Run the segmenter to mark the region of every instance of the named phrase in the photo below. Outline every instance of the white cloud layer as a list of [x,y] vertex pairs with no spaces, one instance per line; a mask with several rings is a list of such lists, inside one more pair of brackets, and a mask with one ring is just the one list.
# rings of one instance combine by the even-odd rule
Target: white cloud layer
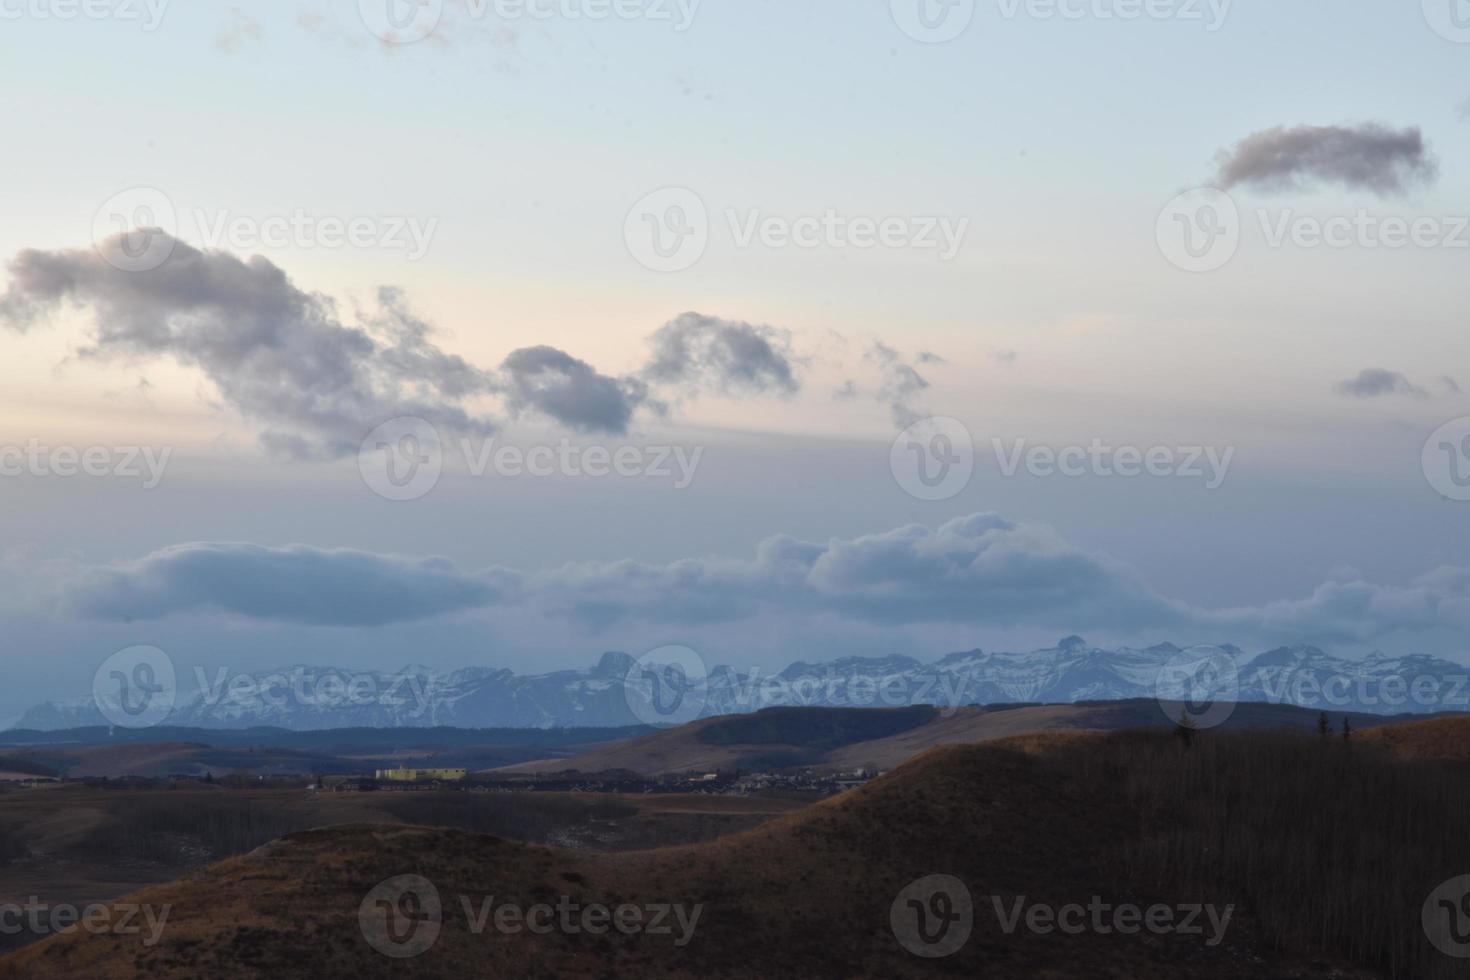
[[994,514],[975,514],[933,528],[912,524],[876,534],[817,543],[780,535],[763,540],[750,558],[694,558],[659,564],[628,561],[576,563],[532,574],[501,567],[468,573],[441,559],[416,559],[302,547],[270,548],[248,544],[184,544],[136,560],[76,570],[62,585],[63,607],[87,618],[120,621],[217,612],[253,620],[327,626],[378,625],[515,606],[574,621],[595,632],[623,622],[695,628],[748,620],[799,622],[830,616],[879,626],[956,625],[996,628],[1105,629],[1121,633],[1171,631],[1284,641],[1362,642],[1393,634],[1409,635],[1470,627],[1470,567],[1441,567],[1400,586],[1346,580],[1323,583],[1310,596],[1230,609],[1207,609],[1169,599],[1123,562],[1077,548],[1046,527],[1015,524]]

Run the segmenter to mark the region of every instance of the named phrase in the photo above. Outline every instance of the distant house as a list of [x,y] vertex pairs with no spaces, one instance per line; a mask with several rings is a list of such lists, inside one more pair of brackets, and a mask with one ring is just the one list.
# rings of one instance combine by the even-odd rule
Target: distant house
[[467,769],[460,768],[413,769],[407,768],[376,770],[376,778],[381,781],[392,782],[449,781],[466,780],[468,773]]

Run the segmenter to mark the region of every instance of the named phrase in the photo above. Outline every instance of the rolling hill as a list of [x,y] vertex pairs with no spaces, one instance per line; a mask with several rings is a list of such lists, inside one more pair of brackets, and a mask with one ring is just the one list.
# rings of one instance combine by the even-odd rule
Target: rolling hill
[[1389,747],[1402,758],[1412,760],[1427,760],[1451,764],[1470,765],[1470,717],[1455,716],[1376,728],[1361,734],[1364,740]]
[[[665,776],[697,771],[810,767],[819,771],[887,770],[936,747],[1053,731],[1111,731],[1169,725],[1155,700],[1071,704],[971,707],[944,712],[934,708],[880,709],[771,708],[757,713],[707,719],[627,740],[607,743],[576,756],[522,763],[496,770],[495,774],[628,771],[647,776]],[[1228,730],[1278,728],[1315,729],[1320,713],[1312,709],[1260,703],[1240,703],[1224,726]],[[1351,714],[1351,724],[1360,731],[1403,721],[1405,716]],[[871,718],[865,725],[836,722],[838,718],[858,719]]]
[[445,728],[345,729],[305,732],[268,728],[233,730],[163,727],[139,730],[84,728],[53,732],[16,730],[0,733],[0,757],[13,768],[28,766],[42,772],[75,778],[140,776],[147,777],[241,773],[264,776],[324,773],[370,773],[375,769],[401,765],[484,768],[532,759],[580,754],[603,741],[624,739],[647,729],[640,727],[604,729],[459,729]]
[[[713,842],[612,856],[546,848],[451,830],[354,825],[295,834],[178,882],[144,890],[128,902],[171,910],[159,942],[146,946],[139,935],[58,935],[0,961],[0,977],[922,977],[922,976],[1109,978],[1365,978],[1393,974],[1431,980],[1457,976],[1458,964],[1431,949],[1419,927],[1419,905],[1436,884],[1470,860],[1470,841],[1456,830],[1470,787],[1338,740],[1260,731],[1199,737],[1191,746],[1162,733],[1036,735],[934,750],[850,793]],[[528,910],[681,908],[668,933],[585,930],[559,917],[546,933],[511,925],[553,921]],[[1164,931],[1047,927],[1033,907],[1158,908]],[[920,932],[950,920],[956,947],[944,958],[927,958]],[[1186,909],[1209,906],[1198,933],[1183,925]],[[952,884],[932,888],[935,874],[963,885],[970,901]],[[532,915],[530,919],[499,918],[508,905]]]

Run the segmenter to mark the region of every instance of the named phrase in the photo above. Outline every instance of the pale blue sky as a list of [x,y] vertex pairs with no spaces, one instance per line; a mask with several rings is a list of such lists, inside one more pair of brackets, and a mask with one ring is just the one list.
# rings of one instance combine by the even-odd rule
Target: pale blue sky
[[[1466,249],[1269,248],[1254,214],[1470,216],[1470,47],[1436,36],[1415,4],[1235,2],[1216,32],[1195,21],[1006,18],[991,0],[956,41],[926,46],[904,35],[881,0],[704,0],[687,32],[653,21],[498,23],[452,7],[436,38],[403,47],[377,43],[349,0],[242,5],[172,2],[153,33],[127,21],[0,20],[7,142],[0,254],[91,247],[94,213],[119,190],[148,185],[168,195],[192,244],[196,210],[254,219],[301,210],[323,217],[405,216],[437,224],[422,260],[393,249],[259,248],[302,289],[333,296],[345,322],[384,285],[398,286],[448,350],[490,369],[515,348],[552,344],[615,376],[638,371],[650,333],[686,310],[790,331],[803,387],[792,399],[701,396],[637,427],[636,438],[706,445],[704,469],[688,491],[634,482],[445,480],[430,499],[394,505],[365,492],[353,461],[286,463],[260,452],[257,422],[227,403],[199,367],[163,358],[77,363],[91,313],[65,311],[52,328],[0,333],[0,443],[168,444],[175,452],[167,480],[150,492],[118,480],[0,479],[0,536],[8,579],[45,583],[191,541],[247,542],[451,558],[466,573],[498,565],[532,572],[570,563],[749,555],[774,533],[823,542],[992,510],[1129,565],[1163,596],[1212,611],[1303,598],[1334,577],[1399,586],[1440,565],[1470,566],[1470,504],[1444,500],[1425,481],[1419,453],[1430,432],[1470,407],[1440,383],[1449,374],[1470,390]],[[880,628],[763,613],[736,626],[542,627],[534,614],[494,609],[387,629],[300,628],[199,613],[103,624],[52,607],[50,593],[15,589],[4,651],[25,682],[0,695],[0,719],[40,697],[85,692],[90,667],[119,646],[157,642],[187,662],[499,663],[521,669],[588,663],[600,650],[689,642],[721,660],[769,663],[845,652],[943,654],[949,647],[1043,642],[1059,624],[887,623]],[[1418,126],[1440,168],[1435,182],[1389,198],[1346,186],[1233,190],[1247,221],[1239,255],[1218,272],[1190,275],[1168,264],[1155,241],[1155,218],[1175,193],[1213,181],[1216,153],[1272,126]],[[917,409],[964,420],[981,448],[977,478],[955,499],[924,504],[896,487],[887,458],[896,430],[880,401],[831,397],[844,380],[875,386],[864,352],[878,339],[911,358],[932,350],[949,363],[919,368],[931,384]],[[1236,448],[1231,476],[1217,491],[1186,481],[1000,477],[990,438]],[[722,223],[725,209],[794,218],[831,208],[852,216],[948,216],[970,222],[954,261],[912,251],[738,248]],[[691,270],[659,275],[640,266],[624,242],[624,216],[643,195],[666,186],[695,189],[716,219],[709,251]],[[1430,629],[1322,643],[1358,653],[1376,646],[1466,655],[1458,618]],[[1350,400],[1333,388],[1368,367],[1398,372],[1431,394]],[[1075,627],[1098,641],[1196,637],[1143,621],[1136,632]],[[1268,627],[1237,642],[1273,643]]]

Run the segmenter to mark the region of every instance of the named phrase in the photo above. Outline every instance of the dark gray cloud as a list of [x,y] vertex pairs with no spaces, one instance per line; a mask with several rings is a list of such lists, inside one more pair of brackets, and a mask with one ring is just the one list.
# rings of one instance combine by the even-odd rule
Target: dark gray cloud
[[[900,429],[905,429],[924,418],[926,413],[919,405],[920,396],[931,386],[928,380],[897,350],[880,341],[875,341],[864,355],[863,360],[877,369],[877,381],[872,387],[860,386],[857,381],[850,379],[844,381],[833,393],[834,400],[848,401],[860,398],[870,398],[887,406],[894,425]],[[945,365],[949,363],[942,356],[929,352],[920,352],[914,359],[917,363],[927,365]]]
[[415,560],[348,550],[321,550],[299,546],[271,548],[250,544],[202,543],[179,545],[149,555],[137,561],[91,568],[65,591],[65,606],[84,618],[127,621],[193,613],[222,613],[264,621],[327,626],[375,626],[435,617],[486,604],[498,596],[490,578],[464,575],[443,559]]
[[688,312],[659,329],[650,339],[653,349],[652,356],[643,374],[652,383],[702,388],[728,394],[793,394],[799,390],[791,349],[790,334],[785,331]]
[[164,357],[203,371],[229,406],[265,426],[260,438],[267,447],[296,458],[335,458],[354,453],[367,432],[388,418],[417,415],[449,434],[487,435],[496,431],[492,419],[468,411],[465,400],[494,390],[495,378],[433,345],[428,326],[410,316],[395,290],[381,293],[381,313],[359,325],[344,325],[330,299],[298,288],[283,270],[258,255],[246,261],[221,251],[202,251],[176,240],[166,263],[146,273],[116,269],[95,250],[22,251],[10,264],[11,285],[0,299],[0,324],[23,332],[67,304],[91,309],[95,329],[81,357],[132,362]]
[[642,407],[660,408],[657,402],[650,401],[648,386],[638,379],[610,377],[599,373],[587,363],[552,347],[540,346],[515,351],[507,357],[501,368],[509,410],[514,413],[535,410],[576,431],[589,433],[622,434],[626,432],[635,413]]
[[930,387],[929,383],[898,351],[880,342],[876,342],[865,357],[878,366],[882,376],[875,396],[889,406],[891,416],[896,427],[903,430],[924,418],[924,412],[919,409],[916,401],[922,393]]
[[1349,397],[1365,399],[1393,395],[1399,395],[1425,399],[1429,394],[1426,389],[1412,383],[1401,373],[1375,368],[1364,369],[1357,377],[1339,383],[1334,387],[1338,393]]
[[1209,614],[1208,620],[1232,628],[1248,627],[1257,634],[1278,639],[1298,639],[1310,642],[1369,642],[1388,634],[1413,634],[1439,630],[1462,631],[1470,627],[1470,567],[1442,566],[1401,586],[1355,581],[1324,582],[1306,599],[1274,601],[1263,606]]
[[1059,626],[1177,618],[1177,607],[1149,591],[1126,566],[1071,548],[1046,529],[1018,526],[989,513],[951,521],[936,529],[913,525],[874,535],[819,543],[778,535],[760,542],[753,557],[687,559],[659,565],[628,561],[579,563],[529,575],[501,567],[466,575],[442,559],[415,560],[357,552],[228,543],[179,545],[131,562],[82,569],[64,590],[65,606],[87,618],[124,621],[213,611],[266,621],[331,626],[378,625],[419,619],[504,603],[526,606],[598,628],[620,620],[691,624],[724,622],[759,614],[818,615],[831,613],[882,624],[937,622],[1009,624],[1036,619]]
[[385,625],[479,609],[525,611],[595,630],[618,624],[693,627],[759,621],[797,628],[802,621],[831,620],[897,627],[927,625],[1202,632],[1283,640],[1367,642],[1388,634],[1470,629],[1470,567],[1441,567],[1402,586],[1368,583],[1348,576],[1324,583],[1307,597],[1225,610],[1200,608],[1162,596],[1122,561],[1075,547],[1048,528],[1016,524],[993,514],[974,514],[932,527],[910,525],[875,534],[815,543],[780,534],[763,540],[749,558],[706,557],[657,564],[629,561],[585,562],[529,574],[498,567],[470,575],[439,559],[423,560],[301,547],[271,548],[242,544],[189,544],[159,551],[138,561],[67,571],[63,607],[95,619],[122,621],[214,612],[265,621],[330,626]]
[[1416,126],[1398,130],[1376,123],[1366,123],[1356,126],[1316,126],[1278,127],[1255,133],[1240,141],[1230,152],[1221,154],[1218,181],[1226,189],[1244,184],[1269,191],[1293,189],[1312,182],[1336,184],[1352,189],[1368,190],[1381,195],[1401,193],[1413,185],[1432,182],[1437,174],[1437,164],[1427,150],[1421,132]]
[[203,371],[227,405],[263,428],[260,439],[269,450],[296,459],[332,459],[356,453],[365,434],[389,419],[410,416],[426,419],[447,436],[491,436],[499,422],[477,402],[499,398],[512,415],[535,411],[568,428],[585,433],[625,435],[639,413],[666,414],[667,404],[653,393],[652,384],[738,396],[799,390],[787,332],[688,312],[652,335],[653,359],[640,377],[603,375],[586,362],[550,346],[513,351],[496,372],[482,369],[436,345],[432,326],[412,313],[399,289],[380,289],[376,308],[345,324],[330,298],[298,288],[283,270],[259,255],[245,260],[223,251],[202,251],[152,228],[149,240],[169,256],[160,267],[144,272],[120,270],[102,257],[119,251],[121,235],[93,249],[23,251],[10,263],[10,286],[0,299],[0,325],[24,332],[67,305],[90,309],[95,327],[82,357],[132,362],[166,358]]

